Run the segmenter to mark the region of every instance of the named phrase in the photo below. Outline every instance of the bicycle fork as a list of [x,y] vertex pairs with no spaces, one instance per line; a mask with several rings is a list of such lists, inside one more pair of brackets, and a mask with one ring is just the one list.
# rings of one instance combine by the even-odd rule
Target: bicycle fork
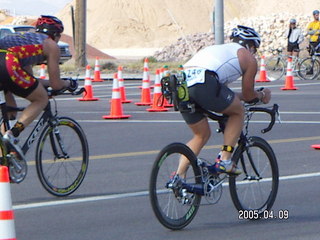
[[[60,135],[60,131],[58,127],[58,123],[56,122],[54,123],[56,124],[52,124],[53,131],[51,132],[50,133],[50,140],[52,148],[53,151],[56,158],[59,159],[63,158],[65,159],[69,158],[69,156],[65,150],[64,144],[62,140]],[[62,154],[59,153],[59,149],[60,151]],[[58,120],[54,120],[56,121]]]
[[[252,157],[251,152],[249,147],[247,147],[243,153],[240,158],[240,161],[242,166],[243,172],[245,175],[244,181],[245,180],[254,181],[258,181],[262,179],[262,178],[259,173],[256,167]],[[249,175],[245,164],[244,156],[243,156],[245,153],[248,158],[248,159],[253,170],[254,176]],[[247,145],[249,145],[252,143],[248,142]]]

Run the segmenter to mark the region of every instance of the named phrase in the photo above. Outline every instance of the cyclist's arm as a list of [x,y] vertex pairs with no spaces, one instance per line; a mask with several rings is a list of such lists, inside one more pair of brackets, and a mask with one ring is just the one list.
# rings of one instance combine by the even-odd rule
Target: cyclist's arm
[[313,22],[309,23],[309,24],[307,28],[307,34],[313,36],[319,35],[320,33],[319,25],[318,25]]
[[255,78],[257,71],[257,62],[255,58],[248,50],[244,49],[239,49],[238,52],[238,56],[241,69],[243,73],[242,78],[242,92],[238,94],[239,98],[244,101],[247,102],[262,101],[263,103],[267,103],[270,101],[271,97],[271,91],[267,88],[262,91],[257,92],[254,88],[255,82]]
[[239,95],[240,99],[246,102],[250,101],[256,98],[259,98],[259,94],[254,90],[255,77],[257,72],[257,62],[253,55],[246,49],[242,48],[238,50],[238,53],[239,63],[243,73],[242,76],[242,91]]
[[301,44],[302,43],[304,39],[304,35],[301,29],[299,29],[299,35],[298,40],[298,44]]
[[69,83],[68,81],[64,81],[60,79],[60,70],[59,65],[60,55],[60,51],[58,46],[56,42],[49,38],[44,41],[43,46],[44,55],[46,56],[48,69],[49,81],[50,86],[55,90],[58,90],[69,87]]

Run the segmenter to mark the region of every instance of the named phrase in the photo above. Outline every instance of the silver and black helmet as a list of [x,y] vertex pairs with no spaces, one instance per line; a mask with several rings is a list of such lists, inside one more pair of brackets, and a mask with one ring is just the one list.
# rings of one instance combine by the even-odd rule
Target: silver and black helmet
[[248,41],[252,41],[253,42],[255,47],[258,48],[260,47],[261,41],[260,35],[252,28],[240,25],[237,25],[237,28],[233,28],[232,31],[232,35],[231,33],[230,39],[234,41],[235,42],[237,42],[242,45],[245,46],[247,45]]

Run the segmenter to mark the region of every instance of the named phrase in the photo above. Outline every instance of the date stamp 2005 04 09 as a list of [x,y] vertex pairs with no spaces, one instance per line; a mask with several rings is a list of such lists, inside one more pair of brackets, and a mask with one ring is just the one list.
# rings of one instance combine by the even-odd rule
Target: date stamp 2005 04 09
[[242,220],[247,220],[266,219],[274,219],[287,220],[289,217],[289,210],[282,210],[274,211],[272,210],[268,211],[266,210],[262,212],[260,212],[257,210],[240,210],[238,216],[239,219]]

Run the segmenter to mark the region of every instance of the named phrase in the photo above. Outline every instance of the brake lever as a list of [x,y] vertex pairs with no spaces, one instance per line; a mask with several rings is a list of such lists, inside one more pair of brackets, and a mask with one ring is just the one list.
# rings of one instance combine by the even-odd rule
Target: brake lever
[[78,90],[71,93],[71,95],[79,95],[83,93],[84,92],[86,92],[85,88],[83,87]]
[[281,118],[279,110],[279,108],[277,105],[277,109],[275,109],[276,118],[279,124],[280,122],[281,124]]

